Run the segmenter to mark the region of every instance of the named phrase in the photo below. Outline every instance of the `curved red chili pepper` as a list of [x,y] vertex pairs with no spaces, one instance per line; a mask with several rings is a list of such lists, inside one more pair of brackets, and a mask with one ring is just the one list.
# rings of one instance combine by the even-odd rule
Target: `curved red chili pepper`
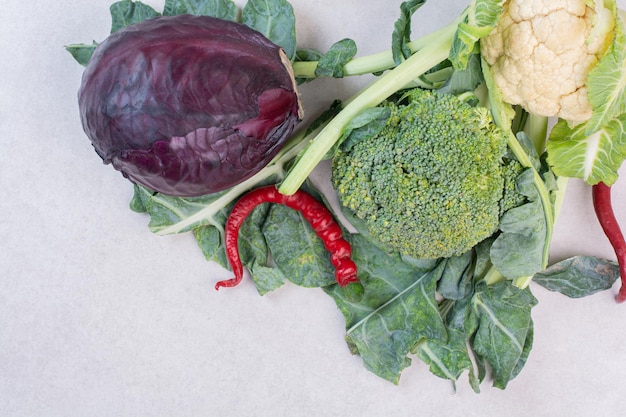
[[615,251],[620,269],[621,287],[615,300],[620,303],[626,301],[626,241],[622,233],[612,208],[611,195],[611,187],[603,183],[598,183],[592,187],[592,195],[594,208],[597,217],[604,232]]
[[335,268],[335,277],[338,284],[343,287],[352,282],[358,282],[356,264],[350,259],[352,252],[350,244],[342,238],[342,230],[330,211],[320,202],[306,192],[299,190],[292,195],[286,195],[279,193],[276,187],[272,185],[255,189],[241,197],[234,206],[227,220],[225,228],[225,240],[227,257],[234,273],[235,277],[231,279],[218,282],[215,286],[217,291],[221,287],[231,287],[239,284],[243,277],[243,268],[238,247],[238,239],[240,229],[248,215],[259,205],[265,203],[275,203],[284,205],[300,212],[323,242],[326,249],[331,253],[331,262]]

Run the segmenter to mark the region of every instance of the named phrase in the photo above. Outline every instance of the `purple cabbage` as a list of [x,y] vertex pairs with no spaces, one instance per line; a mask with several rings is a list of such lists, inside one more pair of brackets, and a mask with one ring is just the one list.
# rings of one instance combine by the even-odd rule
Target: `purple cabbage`
[[178,15],[151,19],[125,28],[109,36],[95,51],[84,73],[78,97],[81,120],[86,133],[100,157],[132,181],[164,194],[179,196],[197,196],[217,192],[233,186],[252,176],[271,161],[301,119],[301,109],[289,62],[280,48],[256,31],[242,24],[205,16]]

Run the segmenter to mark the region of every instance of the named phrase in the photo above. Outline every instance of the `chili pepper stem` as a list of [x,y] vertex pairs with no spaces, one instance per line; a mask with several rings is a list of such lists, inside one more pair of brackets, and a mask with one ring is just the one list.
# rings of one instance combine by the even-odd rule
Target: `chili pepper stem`
[[619,303],[626,301],[626,241],[615,216],[612,208],[611,195],[611,187],[601,182],[592,186],[592,195],[594,208],[597,217],[604,232],[615,251],[620,271],[621,287],[615,300]]

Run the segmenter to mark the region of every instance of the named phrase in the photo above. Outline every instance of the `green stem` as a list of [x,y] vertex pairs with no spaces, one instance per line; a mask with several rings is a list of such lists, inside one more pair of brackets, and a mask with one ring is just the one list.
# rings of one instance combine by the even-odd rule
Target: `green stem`
[[485,274],[483,278],[483,279],[487,285],[492,285],[501,281],[504,279],[503,275],[493,266],[491,266]]
[[546,223],[546,233],[545,242],[543,250],[543,268],[547,267],[549,256],[550,243],[553,235],[554,215],[550,194],[541,176],[533,166],[532,162],[513,133],[511,131],[508,137],[508,143],[509,147],[523,167],[533,170],[534,183],[543,207]]
[[[539,173],[535,168],[531,159],[518,141],[516,136],[511,129],[511,123],[514,116],[514,112],[510,105],[506,104],[503,100],[499,90],[495,85],[490,66],[483,60],[483,72],[488,92],[490,106],[495,123],[501,128],[508,131],[507,140],[507,144],[517,159],[523,167],[532,171],[533,175],[533,181],[543,208],[546,225],[546,233],[542,259],[542,268],[547,267],[549,260],[549,250],[553,234],[554,220],[554,213],[550,194],[544,181]],[[534,131],[532,139],[535,147],[543,152],[547,138],[545,134],[541,137]],[[520,284],[527,285],[528,278],[520,278]]]
[[[343,71],[345,76],[352,76],[376,73],[379,73],[390,69],[396,67],[391,50],[382,52],[362,57],[354,58],[344,65]],[[444,27],[438,30],[407,43],[409,49],[412,55],[433,43],[437,42],[438,38],[448,36],[448,27]],[[317,67],[318,61],[297,61],[292,64],[295,78],[301,78],[312,79],[317,78],[315,71]]]
[[544,152],[548,129],[548,118],[543,116],[539,116],[531,114],[528,114],[528,118],[524,127],[524,131],[531,140],[535,148],[538,155],[540,155]]
[[447,26],[439,32],[438,38],[415,53],[395,68],[389,71],[351,99],[342,111],[338,113],[316,137],[298,160],[279,187],[281,193],[289,195],[295,193],[313,170],[340,138],[345,128],[352,119],[365,109],[376,106],[393,94],[403,88],[413,80],[447,58],[452,44],[453,37],[457,27],[456,23]]
[[[518,160],[525,168],[532,169],[535,187],[539,195],[544,212],[546,224],[546,233],[543,251],[543,259],[542,268],[548,267],[550,244],[552,239],[554,226],[556,215],[556,210],[549,192],[543,179],[534,167],[530,158],[524,150],[514,134],[510,132],[507,142],[509,147],[513,152]],[[524,131],[530,138],[538,155],[540,155],[544,152],[547,139],[548,125],[548,117],[534,115],[529,113],[524,127]],[[532,279],[532,277],[524,277],[514,280],[514,284],[521,288],[527,287]]]

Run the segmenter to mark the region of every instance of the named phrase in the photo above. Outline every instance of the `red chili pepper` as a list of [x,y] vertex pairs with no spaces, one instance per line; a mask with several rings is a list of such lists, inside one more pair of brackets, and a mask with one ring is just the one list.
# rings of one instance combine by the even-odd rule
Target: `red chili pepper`
[[599,183],[591,187],[592,191],[593,203],[596,214],[604,232],[615,251],[620,269],[621,287],[615,300],[620,303],[626,301],[626,241],[622,233],[612,208],[611,195],[611,187],[603,183]]
[[239,199],[233,208],[227,220],[225,230],[225,237],[227,257],[235,275],[232,279],[218,282],[215,287],[217,291],[221,287],[231,287],[239,284],[243,276],[243,268],[238,247],[238,241],[239,231],[247,216],[259,205],[263,203],[277,203],[299,211],[310,224],[316,233],[322,240],[326,248],[331,253],[331,262],[335,268],[335,275],[337,283],[343,287],[352,282],[358,282],[356,264],[350,259],[352,252],[350,244],[342,238],[342,229],[333,217],[331,212],[321,203],[309,194],[300,190],[292,195],[286,195],[279,193],[276,187],[272,185],[258,188],[248,193]]

